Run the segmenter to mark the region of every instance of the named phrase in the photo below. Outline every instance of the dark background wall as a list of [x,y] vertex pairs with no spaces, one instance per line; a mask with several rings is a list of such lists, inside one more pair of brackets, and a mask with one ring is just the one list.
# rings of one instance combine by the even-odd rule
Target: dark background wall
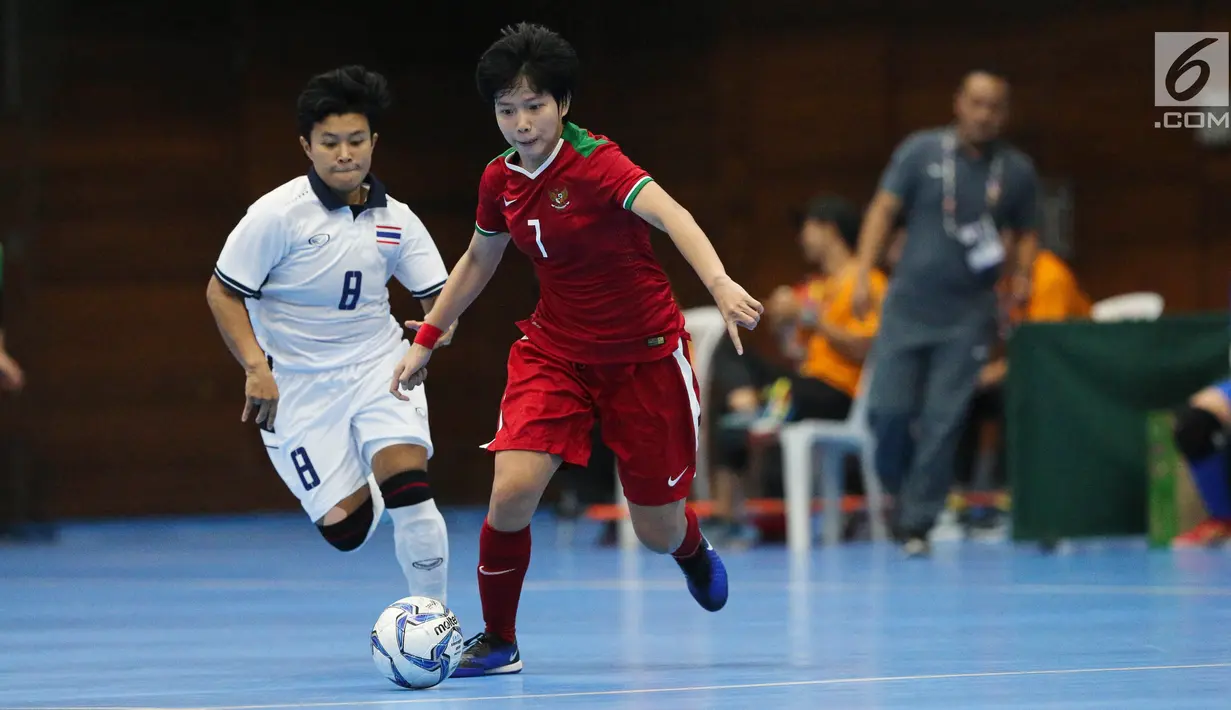
[[[1226,308],[1231,210],[1231,155],[1197,148],[1189,132],[1154,130],[1152,32],[1231,28],[1231,3],[1207,1],[1026,3],[910,2],[570,2],[486,3],[247,4],[5,0],[5,74],[9,79],[0,160],[9,262],[9,345],[29,371],[28,391],[4,408],[5,424],[53,481],[52,509],[63,516],[203,512],[295,507],[268,463],[256,432],[240,424],[243,376],[220,341],[203,297],[220,244],[251,200],[307,168],[296,142],[292,106],[299,85],[313,73],[356,60],[388,74],[398,101],[383,130],[373,169],[423,218],[450,265],[469,241],[479,171],[503,146],[489,111],[472,89],[474,61],[503,25],[523,18],[547,22],[575,42],[585,71],[573,119],[616,140],[699,218],[735,277],[757,294],[802,275],[789,216],[792,208],[818,189],[867,200],[894,144],[908,132],[948,121],[955,81],[970,66],[993,62],[1015,78],[1011,138],[1033,155],[1044,177],[1070,181],[1076,201],[1073,265],[1094,298],[1141,288],[1163,292],[1172,311]],[[484,501],[492,463],[477,446],[491,437],[514,322],[534,307],[535,287],[529,266],[512,250],[486,293],[465,317],[455,345],[434,360],[430,388],[440,498],[447,503]],[[704,305],[708,296],[664,235],[656,244],[685,306]],[[417,316],[417,306],[394,286],[397,315]]]

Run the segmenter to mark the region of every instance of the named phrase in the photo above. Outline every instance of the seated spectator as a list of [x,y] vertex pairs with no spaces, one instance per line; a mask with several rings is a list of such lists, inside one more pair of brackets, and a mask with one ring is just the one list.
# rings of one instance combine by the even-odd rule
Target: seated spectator
[[[1034,252],[1031,264],[1026,270],[1028,277],[1024,291],[1010,302],[1009,321],[1013,325],[1025,322],[1050,322],[1089,317],[1092,305],[1091,300],[1079,287],[1075,276],[1065,261],[1049,250],[1041,249]],[[1003,354],[1003,344],[998,344],[999,357],[992,360],[984,369],[980,376],[980,390],[1000,387],[1007,372],[1008,363]],[[1014,287],[1006,284],[1001,291]]]
[[736,501],[742,498],[742,475],[748,467],[748,428],[755,418],[762,428],[786,420],[818,419],[839,420],[847,417],[879,322],[879,307],[888,283],[883,273],[873,272],[870,286],[874,307],[862,318],[852,314],[851,299],[854,283],[854,253],[860,226],[860,216],[852,205],[838,197],[824,196],[812,200],[800,222],[799,239],[804,258],[818,273],[797,286],[779,286],[767,303],[766,315],[781,335],[788,358],[796,363],[794,371],[780,368],[747,348],[741,358],[727,339],[720,342],[712,360],[709,421],[713,426],[714,525],[737,536],[747,531],[738,519]]
[[1231,426],[1231,380],[1225,380],[1197,392],[1177,413],[1174,432],[1176,445],[1188,464],[1192,479],[1209,517],[1191,530],[1185,532],[1173,540],[1173,547],[1211,546],[1220,544],[1231,538],[1231,468],[1228,463],[1227,448],[1228,430]]
[[1054,253],[1045,249],[1037,249],[1029,266],[1026,293],[1011,312],[1011,321],[1016,322],[1034,322],[1057,321],[1089,317],[1092,305],[1091,300],[1079,287],[1076,277],[1064,260]]
[[[993,348],[995,355],[980,373],[978,388],[971,404],[967,427],[959,451],[959,469],[956,479],[960,487],[971,487],[977,490],[1002,487],[1005,483],[1003,476],[1003,383],[1007,374],[1008,364],[1003,343],[997,343]],[[1057,321],[1089,317],[1092,302],[1080,289],[1075,276],[1066,263],[1052,251],[1037,248],[1037,244],[1024,245],[1023,279],[1006,278],[1001,290],[1008,300],[1011,291],[1015,297],[1009,299],[1008,318],[1010,323]]]

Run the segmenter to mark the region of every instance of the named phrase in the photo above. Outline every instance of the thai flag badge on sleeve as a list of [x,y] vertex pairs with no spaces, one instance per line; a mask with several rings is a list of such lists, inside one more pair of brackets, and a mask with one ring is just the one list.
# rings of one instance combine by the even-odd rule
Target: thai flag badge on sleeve
[[402,228],[398,226],[381,225],[377,225],[376,230],[376,241],[380,244],[399,246],[402,233]]

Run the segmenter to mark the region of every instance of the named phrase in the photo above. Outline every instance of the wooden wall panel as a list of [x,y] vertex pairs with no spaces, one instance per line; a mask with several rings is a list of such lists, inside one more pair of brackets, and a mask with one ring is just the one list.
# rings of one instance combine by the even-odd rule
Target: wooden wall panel
[[[20,427],[59,485],[55,510],[74,515],[243,510],[296,505],[272,472],[254,429],[239,425],[243,376],[219,338],[203,298],[204,285],[227,233],[253,200],[308,167],[294,136],[293,100],[307,76],[345,61],[361,61],[388,74],[398,102],[381,129],[374,170],[423,218],[449,264],[462,255],[470,237],[478,175],[503,146],[489,109],[475,94],[472,64],[502,24],[516,19],[507,10],[416,16],[425,29],[408,42],[403,23],[371,23],[352,44],[314,41],[317,19],[214,3],[188,23],[151,0],[99,4],[65,0],[57,35],[48,38],[56,75],[41,118],[36,232],[16,277],[29,295],[11,325],[31,379]],[[1033,156],[1043,176],[1071,179],[1076,195],[1075,269],[1094,297],[1141,288],[1159,289],[1175,309],[1226,308],[1231,254],[1231,153],[1200,150],[1187,132],[1153,129],[1151,32],[1160,29],[1231,26],[1231,5],[1206,2],[1041,2],[990,11],[984,3],[954,2],[941,11],[902,0],[814,3],[763,0],[757,3],[714,3],[701,13],[683,3],[634,2],[617,18],[598,5],[531,2],[523,13],[565,29],[581,51],[585,71],[573,118],[613,138],[689,209],[715,241],[730,271],[759,297],[803,274],[791,214],[815,193],[833,191],[865,205],[894,145],[911,131],[950,121],[953,89],[964,70],[984,62],[1004,67],[1015,80],[1010,137]],[[434,360],[429,387],[438,454],[432,465],[443,502],[482,502],[488,493],[492,460],[476,447],[492,434],[514,322],[532,311],[537,289],[527,261],[511,249],[488,290],[465,316],[457,343]],[[665,235],[654,241],[684,306],[705,305],[710,297]],[[399,317],[418,317],[419,307],[394,285],[394,309]],[[748,338],[760,347],[773,348],[763,331]]]

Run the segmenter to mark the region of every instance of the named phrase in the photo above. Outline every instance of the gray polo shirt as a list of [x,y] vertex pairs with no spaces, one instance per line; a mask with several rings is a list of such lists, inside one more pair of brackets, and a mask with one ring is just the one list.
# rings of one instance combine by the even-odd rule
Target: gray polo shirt
[[[923,336],[959,326],[984,327],[996,314],[996,301],[993,288],[1001,270],[997,267],[977,273],[967,263],[968,247],[946,231],[944,212],[944,137],[948,127],[915,132],[897,147],[881,179],[880,188],[898,196],[908,235],[886,299],[881,333],[892,338],[903,330]],[[956,208],[954,222],[960,226],[979,221],[987,209],[989,175],[997,155],[1000,161],[999,196],[990,212],[997,229],[1027,230],[1036,228],[1038,180],[1031,158],[1005,142],[997,142],[978,159],[957,148],[952,164]]]

